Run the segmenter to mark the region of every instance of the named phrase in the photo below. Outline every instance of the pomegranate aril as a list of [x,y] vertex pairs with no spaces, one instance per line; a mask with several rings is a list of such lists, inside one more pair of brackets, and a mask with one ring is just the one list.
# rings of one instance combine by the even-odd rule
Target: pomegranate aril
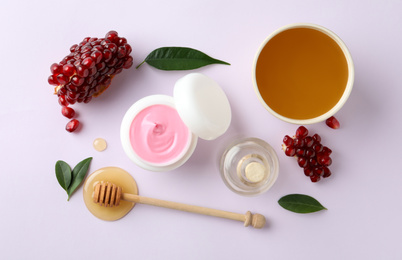
[[62,108],[62,112],[63,116],[64,116],[70,119],[74,117],[75,114],[75,110],[70,107],[64,106]]
[[304,157],[298,157],[297,159],[298,165],[302,168],[306,167],[308,164],[308,160]]
[[68,106],[69,104],[66,100],[66,99],[64,95],[60,95],[58,99],[59,104],[62,106]]
[[74,132],[78,127],[80,123],[79,122],[77,119],[72,119],[72,120],[68,122],[66,126],[66,130],[69,132]]
[[91,58],[96,62],[94,63],[98,63],[102,60],[103,56],[102,52],[97,50],[93,51],[91,54]]
[[308,135],[308,131],[306,127],[302,126],[300,126],[296,131],[296,138],[302,138],[302,139],[306,137]]
[[323,176],[324,172],[324,171],[323,167],[318,166],[314,168],[313,169],[313,174],[319,176]]
[[73,76],[71,79],[71,83],[75,86],[81,86],[84,82],[85,81],[84,78],[77,76]]
[[320,135],[316,134],[315,133],[312,137],[313,139],[316,143],[320,143],[321,142],[321,138]]
[[71,98],[70,96],[66,96],[65,98],[68,103],[72,105],[76,103],[76,99]]
[[328,125],[330,128],[337,129],[340,127],[340,123],[339,122],[334,116],[332,116],[326,120],[327,127]]
[[126,38],[122,37],[121,36],[118,40],[117,44],[120,46],[125,45],[127,42]]
[[310,180],[315,183],[316,182],[320,181],[321,177],[317,175],[314,175],[314,174],[310,176]]
[[321,152],[323,154],[328,156],[332,154],[332,150],[329,148],[325,146],[324,146]]
[[308,148],[312,147],[314,143],[314,141],[312,137],[310,136],[308,136],[304,138],[305,146]]
[[105,49],[103,52],[103,58],[104,62],[106,62],[110,61],[113,56],[113,54],[109,49]]
[[294,141],[294,146],[297,147],[303,147],[305,143],[303,139],[299,138],[295,138]]
[[321,165],[326,166],[330,166],[332,164],[332,160],[329,156],[323,155],[325,156],[319,156],[317,159],[318,163]]
[[81,63],[83,67],[84,65],[84,67],[89,69],[94,67],[96,65],[92,58],[90,57],[88,57],[84,59],[83,60]]
[[305,152],[306,153],[304,149],[302,148],[297,148],[296,151],[296,156],[301,157],[305,156]]
[[113,41],[118,40],[118,33],[116,31],[112,30],[113,31],[109,31],[105,36],[105,38],[111,41],[111,42],[115,42]]
[[320,153],[322,151],[323,147],[320,143],[317,143],[313,145],[312,148],[316,153]]
[[62,74],[59,74],[57,77],[57,82],[58,80],[59,84],[64,85],[69,81],[69,77],[66,76]]
[[77,71],[77,75],[83,78],[86,78],[89,74],[89,70],[86,68],[82,66],[77,66],[76,69]]
[[294,156],[296,152],[296,149],[293,147],[286,147],[285,150],[285,155],[289,156],[290,157]]
[[313,158],[311,157],[315,157],[316,154],[314,150],[310,148],[311,149],[307,149],[305,153],[306,157]]
[[331,172],[329,168],[324,166],[323,168],[324,174],[323,172],[323,177],[326,178],[330,176],[331,176],[332,173]]
[[126,50],[124,46],[119,46],[117,50],[117,58],[121,59],[121,58],[125,57],[126,53]]
[[307,176],[312,176],[313,175],[313,171],[312,168],[307,166],[308,167],[304,167],[304,174]]
[[56,76],[61,73],[62,73],[62,70],[63,66],[59,64],[55,63],[53,63],[50,68],[51,73]]
[[287,135],[285,135],[284,139],[283,137],[283,142],[286,146],[290,146],[293,145],[293,138]]
[[59,84],[58,80],[56,79],[58,78],[53,75],[50,75],[48,78],[48,83],[51,85],[58,86]]
[[318,163],[315,158],[309,158],[308,162],[309,166],[314,167],[318,165]]

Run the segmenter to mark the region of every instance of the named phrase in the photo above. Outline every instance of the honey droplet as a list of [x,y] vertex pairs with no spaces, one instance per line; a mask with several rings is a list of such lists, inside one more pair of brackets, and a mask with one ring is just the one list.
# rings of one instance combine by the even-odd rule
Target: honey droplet
[[107,144],[106,141],[102,138],[98,138],[96,139],[95,139],[93,143],[93,148],[94,146],[95,150],[100,151],[100,152],[105,150],[107,148]]

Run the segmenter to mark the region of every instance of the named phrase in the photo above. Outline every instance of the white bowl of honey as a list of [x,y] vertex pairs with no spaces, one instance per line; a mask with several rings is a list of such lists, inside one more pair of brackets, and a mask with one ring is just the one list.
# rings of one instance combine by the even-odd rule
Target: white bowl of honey
[[319,25],[304,23],[298,23],[281,27],[268,36],[257,51],[253,66],[253,83],[255,91],[260,101],[269,112],[281,120],[298,125],[321,122],[332,116],[344,105],[352,90],[354,79],[354,67],[352,58],[348,49],[342,40],[333,32]]

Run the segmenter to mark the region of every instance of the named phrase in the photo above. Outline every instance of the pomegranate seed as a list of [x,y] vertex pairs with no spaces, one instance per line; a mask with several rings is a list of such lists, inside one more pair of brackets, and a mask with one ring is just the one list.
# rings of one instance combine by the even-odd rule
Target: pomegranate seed
[[119,39],[117,43],[119,46],[123,46],[126,45],[127,41],[126,38],[123,37],[119,38]]
[[307,158],[308,157],[311,158],[315,157],[316,154],[314,150],[310,148],[311,149],[307,149],[305,154]]
[[309,158],[308,162],[309,164],[309,166],[314,167],[318,165],[318,164],[315,158]]
[[311,167],[305,167],[304,170],[304,174],[307,176],[312,176],[313,175],[313,171]]
[[75,72],[75,66],[72,64],[67,64],[63,66],[63,74],[68,77],[72,76]]
[[297,161],[299,166],[302,168],[306,167],[308,164],[308,160],[304,157],[298,157]]
[[283,137],[283,142],[286,146],[290,146],[293,145],[293,138],[289,137],[291,136],[285,135],[284,139]]
[[126,49],[126,55],[129,55],[132,51],[132,49],[130,45],[128,44],[124,44],[124,45]]
[[65,85],[69,80],[70,79],[66,76],[62,74],[59,74],[57,77],[57,81],[60,83],[58,84]]
[[316,153],[320,153],[322,151],[323,147],[320,143],[317,143],[313,145],[312,148]]
[[75,86],[81,86],[84,82],[85,81],[84,78],[80,77],[76,75],[71,78],[71,83]]
[[69,132],[74,132],[78,127],[80,123],[79,122],[77,119],[72,119],[72,120],[68,122],[66,126],[66,130]]
[[321,165],[326,166],[330,166],[332,164],[332,160],[329,156],[323,155],[325,156],[319,156],[317,159],[318,163]]
[[113,57],[113,53],[108,49],[105,49],[103,52],[103,56],[104,62],[106,62],[111,61],[109,60]]
[[56,79],[58,78],[53,75],[50,75],[48,78],[48,83],[51,85],[58,86],[59,84],[58,80]]
[[76,48],[78,45],[76,44],[72,45],[70,48],[70,52],[74,52]]
[[303,147],[305,143],[303,139],[299,138],[295,138],[294,141],[294,146],[297,147]]
[[96,65],[92,58],[90,57],[88,57],[82,60],[84,61],[81,62],[82,66],[84,66],[86,68],[92,68]]
[[52,74],[56,76],[61,73],[62,73],[62,68],[63,66],[59,64],[55,63],[53,63],[50,68]]
[[69,104],[66,100],[64,95],[60,95],[58,99],[59,104],[62,106],[68,106]]
[[323,169],[324,172],[323,177],[326,178],[330,176],[331,176],[332,173],[331,172],[329,168],[324,166]]
[[96,62],[94,63],[98,63],[102,60],[103,56],[102,52],[101,52],[97,50],[95,51],[93,51],[91,55],[91,58]]
[[332,152],[333,151],[329,148],[325,146],[324,146],[321,152],[322,153],[325,155],[329,156]]
[[121,59],[121,58],[125,57],[126,53],[126,48],[123,46],[119,46],[117,50],[117,58]]
[[86,78],[89,74],[89,70],[86,68],[82,66],[77,66],[77,75],[83,78]]
[[311,175],[310,178],[311,181],[315,183],[316,182],[320,181],[321,177],[316,175]]
[[294,156],[296,152],[296,149],[293,147],[286,147],[285,151],[285,155],[289,156],[290,157]]
[[320,167],[318,166],[314,168],[313,171],[314,175],[321,176],[323,176],[324,172],[324,171],[323,167]]
[[302,126],[300,126],[296,131],[296,138],[302,138],[302,139],[306,137],[308,135],[308,131],[306,127]]
[[297,148],[296,151],[296,156],[301,157],[305,156],[306,151],[304,150],[306,149],[301,148]]
[[64,106],[62,108],[62,112],[63,116],[64,116],[70,119],[74,117],[75,114],[75,110],[70,107]]
[[326,122],[327,126],[328,126],[333,129],[338,129],[340,126],[340,124],[338,120],[333,116],[332,116],[326,120]]
[[304,138],[305,144],[306,147],[309,148],[313,146],[314,142],[313,138],[310,136],[308,136]]
[[321,138],[318,134],[314,134],[312,137],[313,139],[316,143],[320,143],[321,142]]
[[105,38],[111,41],[112,42],[116,42],[114,41],[118,40],[118,34],[117,32],[112,30],[113,31],[109,31],[105,36]]

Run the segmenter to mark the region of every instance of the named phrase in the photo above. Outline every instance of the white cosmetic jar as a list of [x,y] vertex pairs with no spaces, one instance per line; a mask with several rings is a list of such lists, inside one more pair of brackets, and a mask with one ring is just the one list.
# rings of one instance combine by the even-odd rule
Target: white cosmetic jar
[[[197,143],[198,137],[207,140],[212,140],[220,136],[225,133],[229,126],[231,121],[231,110],[229,102],[224,92],[218,84],[210,78],[200,73],[190,73],[178,80],[174,86],[173,97],[165,95],[154,95],[145,97],[136,102],[128,109],[123,118],[120,130],[121,143],[126,154],[137,165],[147,170],[154,171],[169,171],[177,168],[183,164],[190,158],[194,151]],[[151,162],[144,159],[133,147],[131,141],[130,133],[133,121],[139,113],[145,109],[155,105],[165,105],[177,110],[181,119],[190,131],[187,142],[180,154],[171,160],[161,163]]]

